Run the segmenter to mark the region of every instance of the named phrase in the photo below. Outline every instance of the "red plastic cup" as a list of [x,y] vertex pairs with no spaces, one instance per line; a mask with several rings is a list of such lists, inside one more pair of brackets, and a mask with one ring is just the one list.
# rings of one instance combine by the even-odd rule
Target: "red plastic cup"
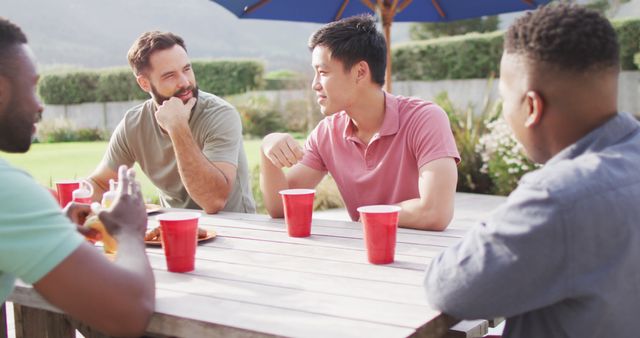
[[392,205],[373,205],[371,206],[364,206],[357,209],[360,215],[364,230],[364,235],[368,257],[368,261],[373,264],[386,264],[394,262],[394,258],[396,243],[396,237],[399,214],[401,207]]
[[80,186],[80,181],[74,180],[66,180],[62,181],[55,181],[58,198],[58,202],[63,209],[68,203],[72,201],[73,197],[72,196],[73,191],[78,189]]
[[186,272],[193,271],[195,266],[195,255],[197,243],[197,231],[200,214],[195,212],[169,212],[157,216],[161,227],[161,232],[162,246],[164,250],[168,271],[173,272]]
[[285,222],[287,225],[287,230],[290,237],[306,237],[310,236],[313,210],[313,203],[315,192],[313,189],[289,189],[278,192],[281,194],[283,202],[285,218]]

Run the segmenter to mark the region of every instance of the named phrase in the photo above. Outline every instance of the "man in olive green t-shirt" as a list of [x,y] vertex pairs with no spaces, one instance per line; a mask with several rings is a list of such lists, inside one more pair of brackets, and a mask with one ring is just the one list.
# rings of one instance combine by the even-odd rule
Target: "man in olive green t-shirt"
[[140,87],[151,95],[151,99],[129,110],[112,135],[107,151],[101,163],[90,178],[95,190],[94,199],[98,200],[108,187],[108,180],[115,178],[115,170],[120,164],[130,166],[136,162],[159,190],[162,205],[166,207],[200,209],[208,213],[227,211],[250,213],[255,212],[255,204],[251,191],[247,161],[242,142],[242,128],[239,114],[231,105],[215,95],[199,91],[196,82],[194,73],[182,38],[168,32],[153,31],[142,34],[134,43],[127,56]]

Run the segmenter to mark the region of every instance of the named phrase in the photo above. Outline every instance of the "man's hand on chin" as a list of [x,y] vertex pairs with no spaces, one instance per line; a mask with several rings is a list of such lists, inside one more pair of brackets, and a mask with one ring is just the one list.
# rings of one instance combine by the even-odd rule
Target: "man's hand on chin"
[[155,113],[156,120],[157,120],[160,127],[170,133],[176,128],[187,126],[190,116],[192,108],[193,108],[198,100],[194,97],[191,98],[184,104],[181,99],[177,97],[171,97],[170,99],[163,102]]

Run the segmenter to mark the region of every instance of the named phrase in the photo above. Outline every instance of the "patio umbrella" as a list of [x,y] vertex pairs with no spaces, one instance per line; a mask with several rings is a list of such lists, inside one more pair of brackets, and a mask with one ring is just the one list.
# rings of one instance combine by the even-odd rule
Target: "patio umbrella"
[[534,9],[538,6],[550,2],[550,0],[383,0],[216,0],[210,0],[226,8],[240,19],[259,19],[324,23],[335,21],[345,17],[363,14],[375,14],[381,19],[387,45],[387,66],[385,80],[385,89],[391,92],[391,61],[390,36],[391,26],[394,21],[415,22],[445,22],[509,12],[513,12]]

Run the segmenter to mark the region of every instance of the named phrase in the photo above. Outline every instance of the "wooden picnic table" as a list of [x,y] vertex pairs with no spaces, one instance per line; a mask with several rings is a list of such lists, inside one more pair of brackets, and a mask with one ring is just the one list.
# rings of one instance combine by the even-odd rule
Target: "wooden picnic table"
[[[483,218],[505,199],[501,197],[469,194],[457,194],[454,220],[446,231],[438,232],[398,229],[395,262],[387,265],[374,265],[367,262],[361,223],[314,218],[311,238],[290,238],[282,219],[272,219],[265,215],[226,213],[202,216],[199,226],[217,232],[217,237],[198,246],[195,271],[187,273],[169,273],[161,247],[148,247],[147,251],[156,279],[156,310],[147,329],[150,335],[185,337],[228,336],[377,337],[435,336],[444,333],[458,321],[431,308],[427,302],[422,284],[424,272],[431,259],[444,249],[458,242],[471,225]],[[8,300],[26,309],[44,309],[53,317],[58,310],[42,299],[29,285],[19,284]],[[21,315],[20,322],[16,321],[16,332],[26,326],[38,330]],[[157,222],[151,216],[150,224]]]

